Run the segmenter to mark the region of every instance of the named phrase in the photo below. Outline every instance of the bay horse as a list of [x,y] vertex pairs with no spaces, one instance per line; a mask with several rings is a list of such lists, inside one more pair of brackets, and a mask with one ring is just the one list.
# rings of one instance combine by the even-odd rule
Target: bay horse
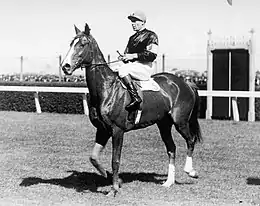
[[157,91],[143,91],[143,97],[142,114],[138,123],[136,124],[129,120],[129,113],[125,110],[125,106],[130,102],[130,97],[127,91],[122,85],[121,81],[117,73],[111,70],[102,53],[95,39],[90,33],[90,28],[86,23],[84,32],[80,31],[75,25],[76,35],[73,41],[78,39],[77,43],[73,46],[74,50],[71,56],[71,64],[64,64],[62,68],[65,74],[69,75],[79,68],[85,68],[86,81],[89,92],[88,107],[89,105],[89,117],[91,122],[96,128],[95,144],[90,157],[90,161],[95,168],[106,178],[108,174],[100,163],[99,159],[102,151],[112,136],[112,179],[113,185],[111,191],[107,194],[115,196],[119,189],[122,182],[119,176],[119,172],[120,160],[124,134],[129,131],[144,128],[157,123],[162,140],[165,145],[169,159],[168,172],[167,180],[162,185],[168,188],[175,183],[175,166],[176,146],[172,138],[171,129],[173,125],[180,134],[186,141],[187,147],[187,155],[184,170],[190,177],[197,178],[198,176],[192,165],[192,159],[195,143],[200,142],[202,139],[200,126],[198,121],[199,97],[196,85],[189,84],[180,78],[172,74],[164,72],[155,74],[151,78],[158,83],[160,89]]

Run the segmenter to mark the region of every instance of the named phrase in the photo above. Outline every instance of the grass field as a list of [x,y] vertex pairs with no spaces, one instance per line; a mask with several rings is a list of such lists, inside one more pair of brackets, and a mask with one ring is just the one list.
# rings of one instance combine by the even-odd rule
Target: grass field
[[[95,129],[90,123],[87,116],[81,115],[51,114],[45,113],[41,114],[18,112],[0,112],[0,192],[0,205],[145,205],[255,205],[260,205],[260,121],[255,123],[226,121],[200,120],[204,142],[196,146],[194,157],[194,166],[200,174],[199,179],[191,179],[183,171],[186,144],[183,139],[173,130],[175,141],[177,145],[176,178],[176,184],[170,188],[164,188],[160,185],[167,178],[167,155],[156,126],[152,126],[148,128],[127,133],[125,138],[120,170],[120,175],[123,181],[123,187],[115,198],[106,198],[105,193],[109,191],[111,186],[109,181],[100,176],[90,164],[88,160],[94,141]],[[108,171],[111,171],[111,142],[110,140],[103,154],[101,161]]]

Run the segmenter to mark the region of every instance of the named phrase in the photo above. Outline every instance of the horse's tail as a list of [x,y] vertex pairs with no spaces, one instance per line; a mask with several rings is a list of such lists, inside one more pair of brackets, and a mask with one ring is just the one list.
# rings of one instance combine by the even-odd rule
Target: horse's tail
[[198,115],[200,107],[200,98],[198,92],[198,87],[194,84],[195,85],[190,85],[193,91],[194,91],[195,97],[195,102],[189,121],[189,127],[191,134],[195,139],[195,143],[198,142],[202,142],[203,139],[202,138],[201,129],[198,120]]

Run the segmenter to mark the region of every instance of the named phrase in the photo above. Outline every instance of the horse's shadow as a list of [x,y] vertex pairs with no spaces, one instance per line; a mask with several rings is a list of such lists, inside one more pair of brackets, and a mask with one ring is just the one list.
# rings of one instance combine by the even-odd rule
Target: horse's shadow
[[247,180],[247,184],[250,185],[260,185],[260,178],[250,177],[248,177]]
[[[98,187],[103,187],[107,186],[112,185],[112,175],[108,172],[108,178],[104,178],[104,177],[95,173],[85,172],[71,171],[67,171],[71,173],[68,177],[62,178],[58,178],[44,179],[37,177],[30,177],[24,178],[20,184],[20,186],[24,186],[26,187],[43,183],[44,184],[49,184],[61,186],[67,188],[74,188],[77,192],[81,192],[88,191],[98,193],[105,193],[98,191]],[[120,174],[120,178],[122,179],[123,183],[129,183],[135,181],[147,182],[151,182],[157,184],[161,183],[165,180],[167,176],[162,174],[150,173],[130,173],[126,172]],[[184,183],[176,182],[176,184],[193,184],[191,183]]]

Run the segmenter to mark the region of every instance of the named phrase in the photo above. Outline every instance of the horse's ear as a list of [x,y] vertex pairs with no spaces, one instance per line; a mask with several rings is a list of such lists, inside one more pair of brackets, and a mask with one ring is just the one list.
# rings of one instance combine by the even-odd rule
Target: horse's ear
[[82,32],[76,27],[78,26],[74,25],[75,30],[76,34],[76,35]]
[[85,23],[85,34],[88,35],[90,34],[90,29],[87,23]]

